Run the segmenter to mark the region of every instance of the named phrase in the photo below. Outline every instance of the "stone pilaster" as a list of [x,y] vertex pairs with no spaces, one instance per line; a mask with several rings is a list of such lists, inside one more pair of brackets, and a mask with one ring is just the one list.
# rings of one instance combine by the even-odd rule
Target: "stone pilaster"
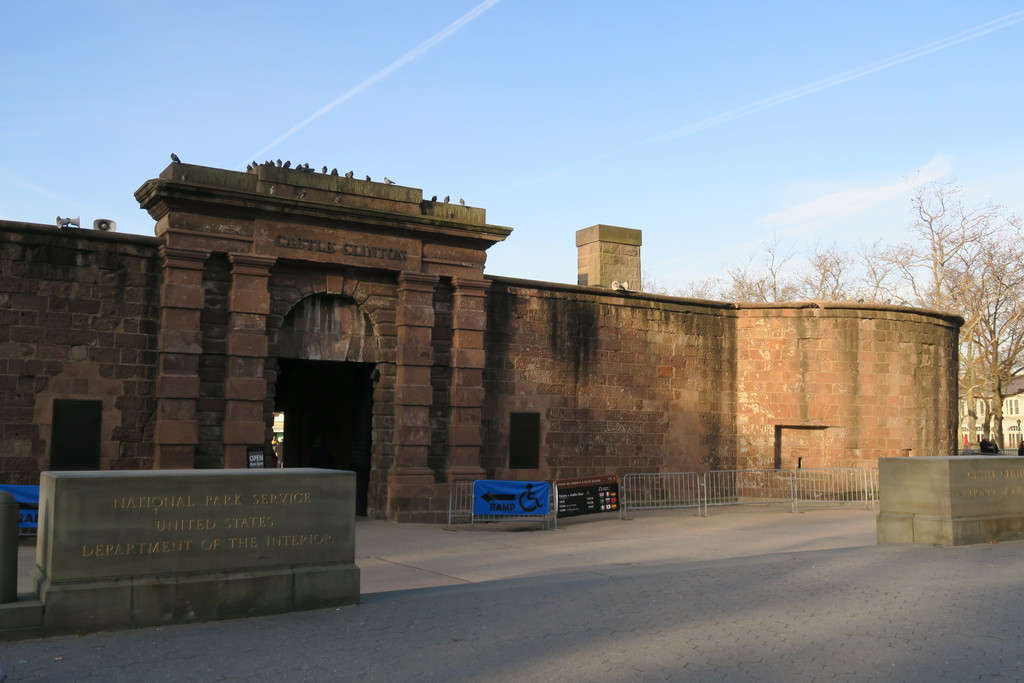
[[433,355],[431,337],[434,320],[433,295],[439,276],[405,272],[399,275],[399,294],[396,319],[397,335],[395,410],[393,433],[394,463],[389,476],[389,518],[399,519],[416,508],[415,501],[426,493],[425,487],[432,488],[434,483],[433,471],[428,467],[428,450],[430,442],[429,412],[433,396],[430,378]]
[[158,372],[156,386],[157,407],[154,434],[156,469],[192,469],[195,465],[195,452],[198,436],[196,409],[200,391],[199,360],[202,353],[202,336],[199,316],[204,305],[203,272],[208,253],[169,248],[164,245],[161,249],[162,265],[162,280],[160,296],[160,330],[158,340]]
[[230,258],[232,266],[232,276],[229,300],[229,324],[227,336],[227,360],[224,391],[225,413],[223,426],[224,464],[225,468],[242,468],[247,466],[246,447],[266,444],[266,427],[263,413],[267,390],[265,367],[268,345],[266,327],[270,306],[269,281],[271,268],[275,262],[274,258],[232,254]]
[[454,278],[454,286],[451,362],[452,373],[450,395],[449,448],[447,480],[486,478],[485,472],[480,464],[480,448],[482,440],[482,406],[484,398],[483,373],[485,364],[484,335],[486,327],[485,296],[491,281],[462,278]]

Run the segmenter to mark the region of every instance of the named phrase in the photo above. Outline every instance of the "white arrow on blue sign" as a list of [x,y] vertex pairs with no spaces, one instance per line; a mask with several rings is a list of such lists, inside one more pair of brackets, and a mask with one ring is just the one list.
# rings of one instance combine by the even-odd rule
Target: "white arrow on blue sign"
[[478,480],[474,482],[473,514],[478,516],[491,515],[509,515],[513,516],[532,515],[548,515],[550,511],[550,484],[546,482],[535,482],[492,480]]

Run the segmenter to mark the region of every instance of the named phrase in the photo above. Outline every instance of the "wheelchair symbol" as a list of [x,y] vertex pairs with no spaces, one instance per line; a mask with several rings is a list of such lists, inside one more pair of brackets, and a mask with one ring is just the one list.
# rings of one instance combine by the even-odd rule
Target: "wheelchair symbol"
[[526,490],[521,493],[518,498],[519,507],[526,512],[531,512],[540,508],[543,504],[534,494],[532,490],[532,483],[527,483]]

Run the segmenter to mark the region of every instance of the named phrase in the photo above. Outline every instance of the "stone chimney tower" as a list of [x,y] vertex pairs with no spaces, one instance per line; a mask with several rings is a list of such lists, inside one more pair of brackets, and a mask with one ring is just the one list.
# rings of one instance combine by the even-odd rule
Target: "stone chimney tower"
[[612,287],[612,282],[627,283],[626,288],[636,291],[641,289],[641,268],[640,249],[642,242],[642,234],[641,230],[599,224],[576,231],[576,243],[578,251],[578,284],[586,286]]

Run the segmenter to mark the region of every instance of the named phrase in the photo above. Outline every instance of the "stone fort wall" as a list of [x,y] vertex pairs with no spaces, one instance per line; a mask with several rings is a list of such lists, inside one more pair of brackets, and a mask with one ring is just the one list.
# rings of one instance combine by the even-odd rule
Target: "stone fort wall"
[[956,452],[957,347],[960,319],[954,316],[907,308],[837,303],[812,302],[786,305],[739,305],[737,312],[737,466],[744,468],[851,467],[874,468],[879,457],[948,455]]
[[539,413],[541,458],[537,478],[563,479],[598,474],[613,474],[730,469],[735,465],[736,312],[726,304],[704,303],[635,294],[621,295],[590,288],[494,278],[488,296],[487,354],[483,465],[496,478],[528,478],[534,472],[509,470],[509,415],[514,412]]
[[[875,467],[878,457],[955,453],[957,340],[959,321],[955,317],[913,309],[829,303],[762,305],[701,302],[494,277],[488,297],[488,351],[482,463],[495,478],[573,478],[587,475],[641,472],[818,467]],[[509,469],[509,415],[516,412],[540,414],[540,468],[534,472]]]
[[[813,467],[874,467],[878,457],[955,454],[958,317],[914,309],[830,303],[758,305],[689,300],[601,288],[488,277],[468,293],[457,277],[430,275],[410,283],[406,275],[336,263],[308,264],[284,260],[265,267],[265,341],[241,355],[232,339],[232,286],[246,293],[236,258],[216,251],[197,258],[192,283],[199,330],[175,316],[176,282],[167,280],[169,252],[162,239],[0,221],[0,482],[32,485],[49,466],[53,400],[82,399],[103,401],[100,469],[162,468],[154,434],[161,412],[180,409],[173,381],[186,371],[195,377],[195,444],[188,467],[230,467],[231,391],[246,390],[245,418],[271,434],[278,358],[324,358],[374,366],[372,470],[369,474],[369,514],[407,520],[440,521],[447,506],[447,482],[475,471],[497,479],[557,479],[636,472]],[[539,429],[536,466],[510,467],[513,415],[535,415]],[[329,309],[342,334],[310,330],[312,303]],[[397,502],[393,501],[397,471],[420,467]],[[158,351],[180,338],[188,342],[188,354]],[[425,446],[404,456],[400,447],[414,438]]]
[[105,234],[88,231],[5,222],[0,232],[0,481],[10,484],[38,484],[40,472],[48,469],[53,399],[86,399],[104,402],[100,449],[101,469],[145,469],[152,465],[152,418],[158,325],[159,239]]

